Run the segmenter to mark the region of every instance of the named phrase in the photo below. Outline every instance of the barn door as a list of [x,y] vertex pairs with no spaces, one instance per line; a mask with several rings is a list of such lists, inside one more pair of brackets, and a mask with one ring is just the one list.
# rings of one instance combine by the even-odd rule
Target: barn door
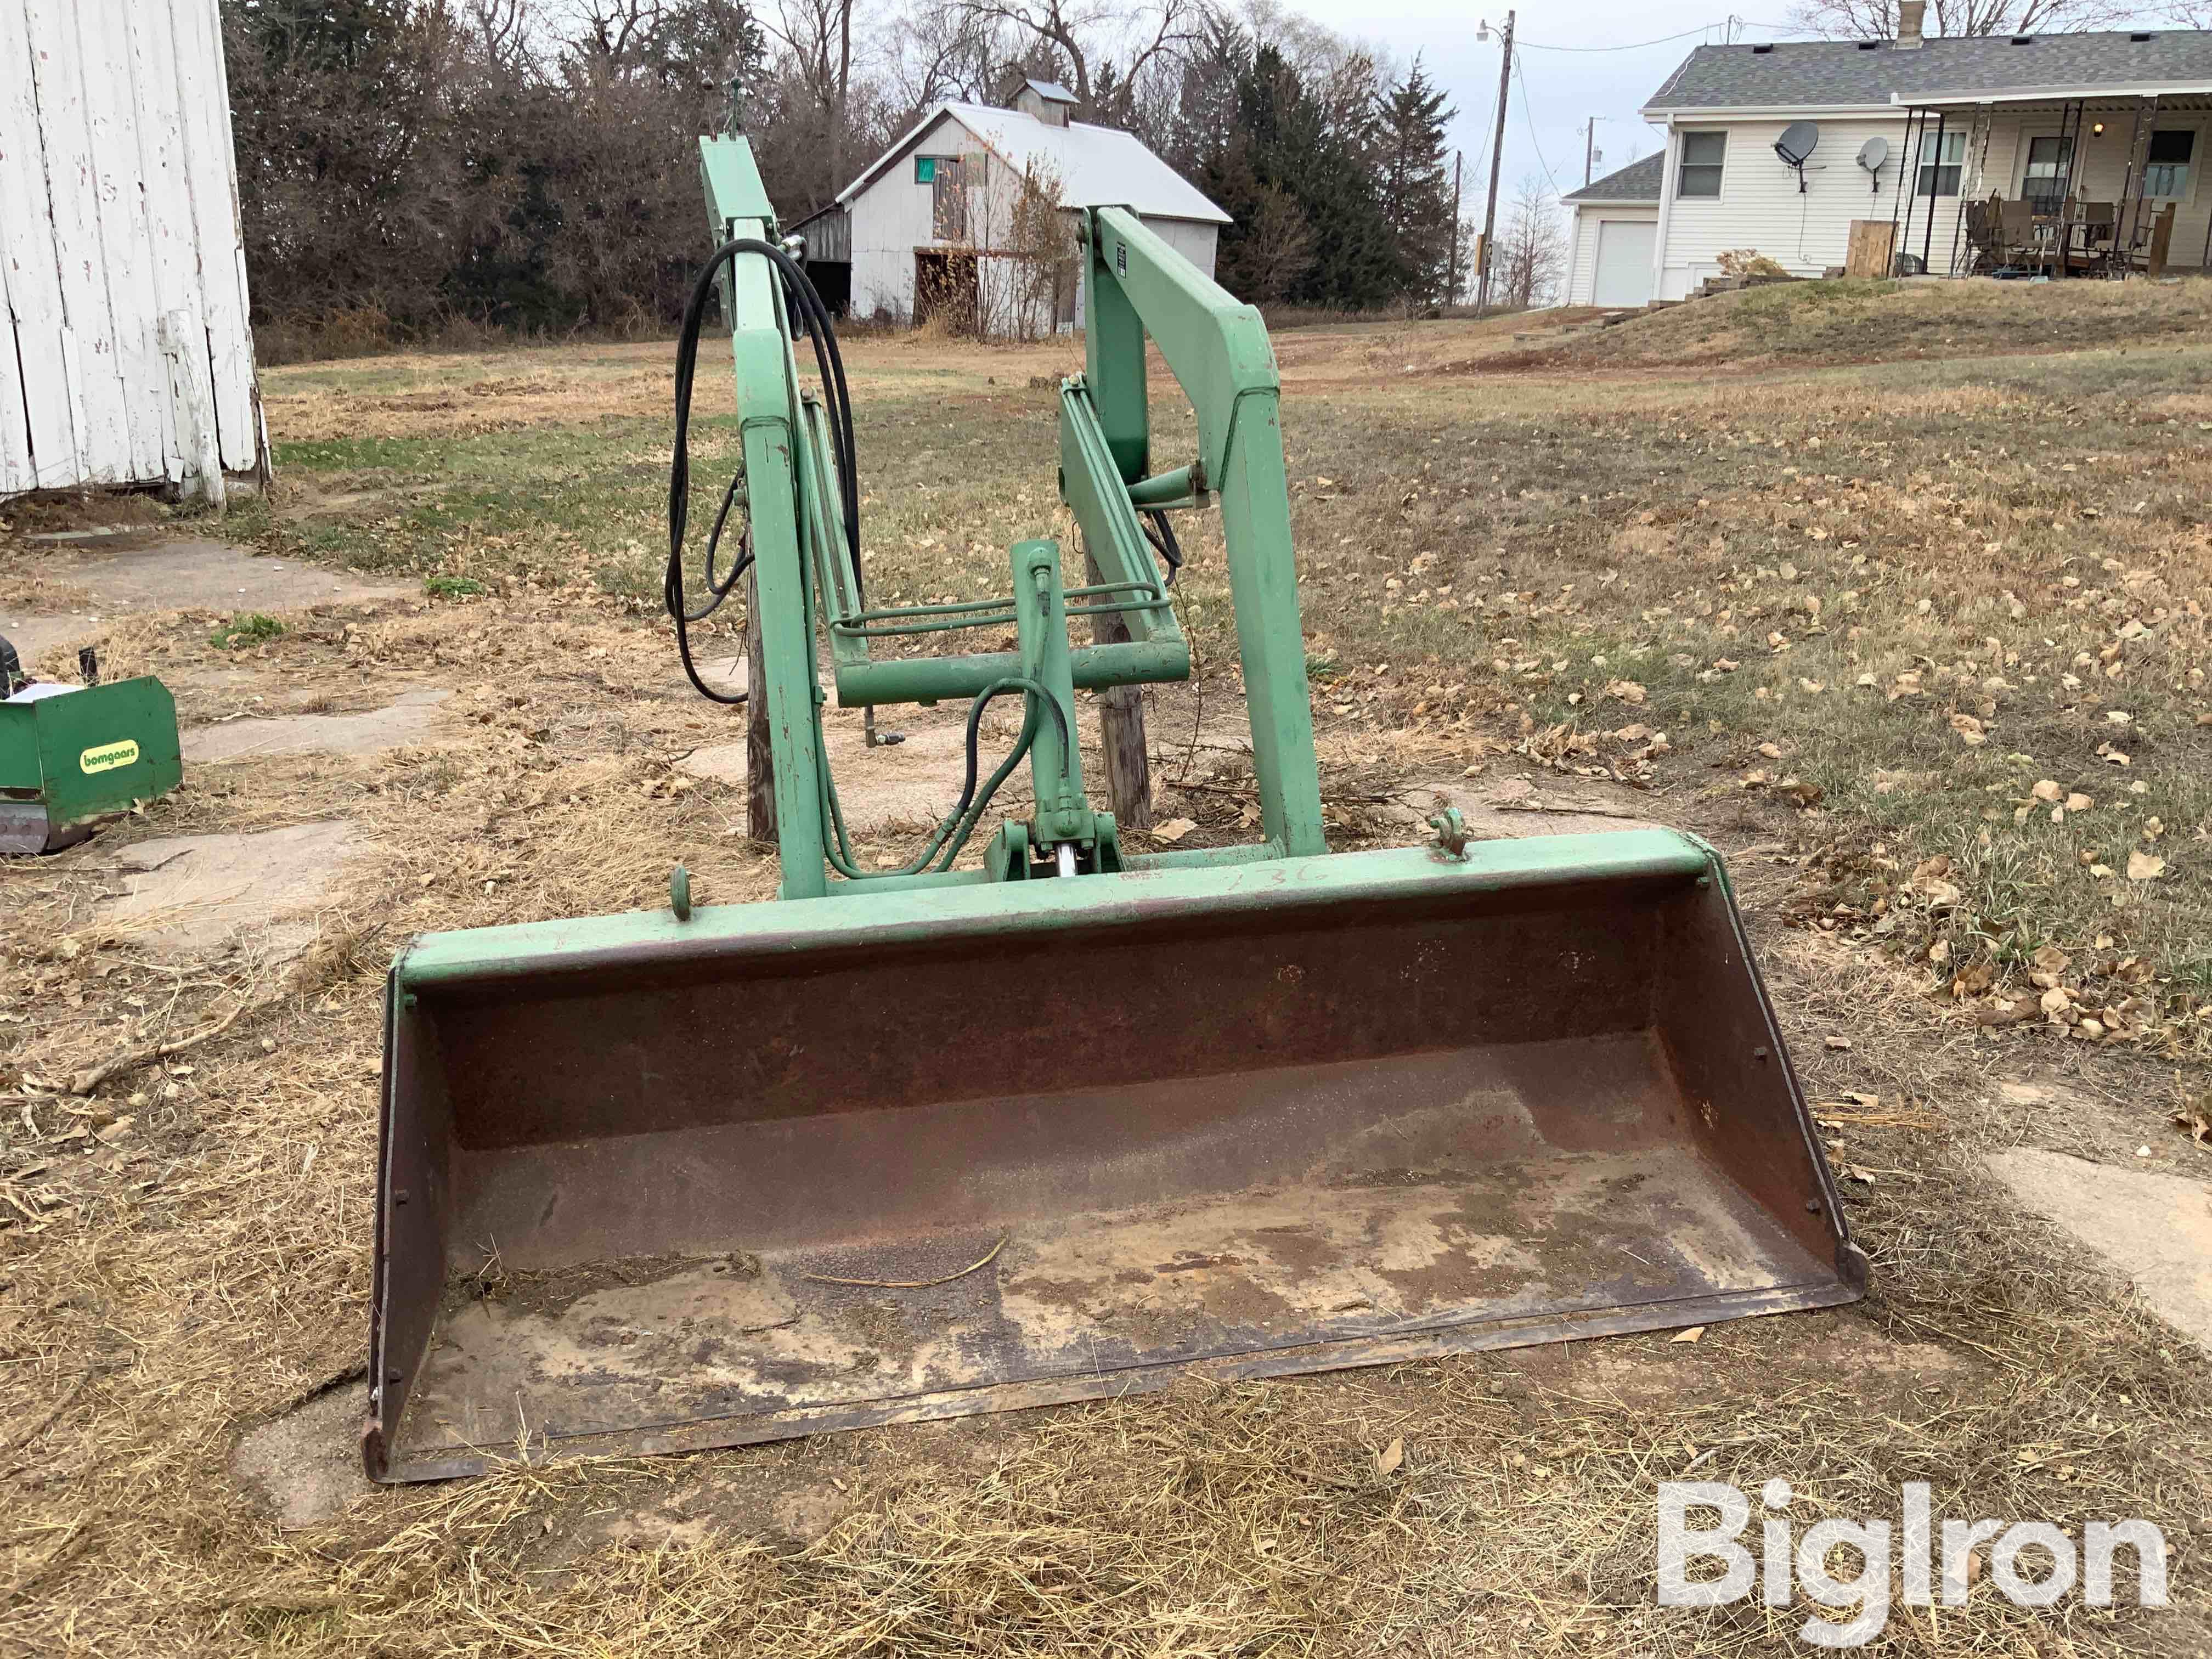
[[939,241],[963,242],[968,240],[968,217],[962,161],[948,157],[936,161],[933,186],[933,237]]

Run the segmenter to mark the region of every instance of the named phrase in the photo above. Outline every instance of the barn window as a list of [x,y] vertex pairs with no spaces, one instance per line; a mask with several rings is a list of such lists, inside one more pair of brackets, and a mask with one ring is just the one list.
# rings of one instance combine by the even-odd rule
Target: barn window
[[1717,198],[1721,196],[1727,134],[1721,131],[1685,133],[1681,135],[1677,197]]
[[917,156],[915,161],[915,182],[921,185],[934,184],[939,158],[932,156]]

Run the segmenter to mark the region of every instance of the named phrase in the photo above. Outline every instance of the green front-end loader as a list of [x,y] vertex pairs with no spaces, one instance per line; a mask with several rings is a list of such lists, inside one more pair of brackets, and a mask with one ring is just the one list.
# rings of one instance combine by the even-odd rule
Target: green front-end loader
[[[1050,541],[1012,547],[1006,599],[959,605],[878,606],[865,596],[850,410],[830,321],[776,224],[743,137],[702,141],[716,253],[696,293],[680,361],[669,595],[679,635],[750,568],[757,589],[782,886],[772,902],[694,909],[678,872],[669,910],[434,935],[414,942],[391,975],[376,1231],[368,1469],[386,1481],[468,1474],[491,1460],[678,1449],[1144,1391],[1186,1373],[1261,1377],[1834,1304],[1860,1295],[1865,1275],[1713,849],[1657,829],[1332,855],[1324,845],[1272,352],[1262,324],[1121,208],[1080,210],[1087,368],[1060,391],[1060,488],[1096,571],[1071,584]],[[1075,692],[1186,678],[1190,658],[1157,554],[1178,546],[1154,514],[1219,512],[1250,720],[1261,838],[1249,847],[1134,854],[1085,790]],[[902,870],[860,868],[824,759],[821,705],[967,702],[969,769],[959,805]],[[732,326],[748,524],[741,555],[687,589],[684,417],[705,299],[717,283]],[[1157,348],[1197,413],[1197,454],[1156,467],[1147,420],[1146,343]],[[1026,760],[1035,805],[963,860],[1000,781]],[[883,646],[985,628],[1016,637],[1015,651],[890,655]],[[977,754],[982,708],[1018,697],[1024,721],[1010,755]],[[1110,642],[1071,643],[1070,618],[1120,621]]]

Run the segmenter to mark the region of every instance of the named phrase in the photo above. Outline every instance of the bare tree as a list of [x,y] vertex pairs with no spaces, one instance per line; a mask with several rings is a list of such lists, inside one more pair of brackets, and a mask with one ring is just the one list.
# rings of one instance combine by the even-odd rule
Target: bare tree
[[1496,246],[1491,252],[1492,291],[1507,308],[1524,309],[1549,301],[1565,265],[1565,242],[1557,205],[1543,178],[1525,174],[1499,230]]
[[1271,185],[1261,186],[1241,253],[1240,268],[1244,276],[1248,300],[1262,305],[1279,301],[1312,265],[1316,243],[1313,229],[1300,205],[1287,192]]
[[[2135,9],[2117,0],[1931,0],[1925,27],[1930,35],[1943,37],[1975,37],[2094,28],[2130,16]],[[1802,28],[1837,38],[1887,40],[1897,34],[1897,0],[1798,0],[1790,13],[1790,21]],[[2188,8],[2189,0],[2179,0],[2177,13]],[[2199,1],[2197,10],[2212,10]]]
[[459,9],[459,24],[470,51],[486,67],[497,73],[527,79],[538,73],[538,48],[540,22],[533,0],[468,0]]
[[951,0],[951,10],[990,25],[1007,27],[1027,43],[1048,50],[1065,68],[1080,110],[1089,119],[1126,125],[1139,89],[1155,64],[1196,38],[1203,16],[1200,0],[1143,0],[1133,7],[1115,0]]

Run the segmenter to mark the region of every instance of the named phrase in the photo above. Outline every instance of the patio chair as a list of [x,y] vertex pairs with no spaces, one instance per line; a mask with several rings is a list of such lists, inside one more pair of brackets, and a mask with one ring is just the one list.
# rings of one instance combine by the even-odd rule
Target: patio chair
[[2079,204],[2076,229],[2080,267],[2085,271],[2108,275],[2116,251],[2117,203],[2092,201]]
[[1995,202],[1968,201],[1963,204],[1965,234],[1968,247],[1967,271],[1969,275],[1990,275],[2003,270],[2008,263]]
[[2008,264],[2031,264],[2038,262],[2039,252],[2033,204],[2026,199],[2007,199],[1999,204],[1998,236]]
[[2168,258],[2178,203],[2169,201],[2149,216],[2137,216],[2124,259],[2126,270],[2154,277],[2162,275]]

